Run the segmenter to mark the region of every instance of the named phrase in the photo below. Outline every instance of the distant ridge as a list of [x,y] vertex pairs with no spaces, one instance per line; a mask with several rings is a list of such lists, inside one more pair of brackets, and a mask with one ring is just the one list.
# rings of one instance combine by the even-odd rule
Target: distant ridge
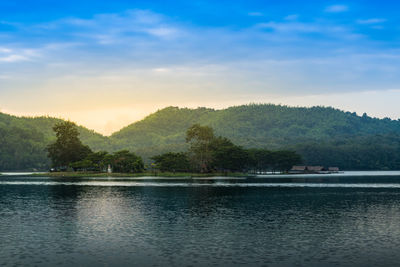
[[[153,155],[168,151],[179,151],[185,149],[185,130],[194,123],[213,127],[217,135],[226,136],[236,143],[245,147],[264,147],[270,149],[293,149],[302,154],[307,164],[315,165],[338,166],[345,169],[400,169],[400,122],[396,120],[371,118],[365,114],[361,116],[329,107],[314,107],[308,108],[266,104],[252,104],[232,107],[220,110],[205,108],[191,109],[187,108],[169,107],[159,110],[140,121],[133,123],[114,133],[108,138],[80,126],[82,141],[96,150],[104,149],[111,151],[126,149],[132,150],[147,158]],[[34,144],[43,149],[48,142],[53,138],[51,128],[54,123],[61,120],[47,117],[33,118],[21,118],[0,113],[0,130],[6,134],[19,133],[14,141],[19,139],[22,134],[27,135],[26,141]],[[6,152],[0,151],[0,169],[5,169],[3,164],[4,158],[19,152],[27,153],[15,141]],[[40,159],[45,159],[45,153],[42,152]],[[1,141],[9,140],[9,136]]]

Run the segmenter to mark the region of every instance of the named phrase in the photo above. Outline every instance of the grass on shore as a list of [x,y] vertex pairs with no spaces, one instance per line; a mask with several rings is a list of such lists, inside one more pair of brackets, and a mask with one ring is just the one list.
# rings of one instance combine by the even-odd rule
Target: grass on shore
[[39,176],[44,177],[42,176],[55,177],[74,177],[78,178],[83,177],[149,177],[147,176],[156,177],[161,177],[159,178],[166,177],[186,178],[197,177],[214,177],[218,176],[241,177],[245,177],[249,176],[248,174],[235,172],[235,173],[187,173],[175,172],[177,173],[169,172],[154,172],[132,173],[110,173],[88,172],[47,172],[49,173],[33,174],[28,176],[34,176],[38,177]]

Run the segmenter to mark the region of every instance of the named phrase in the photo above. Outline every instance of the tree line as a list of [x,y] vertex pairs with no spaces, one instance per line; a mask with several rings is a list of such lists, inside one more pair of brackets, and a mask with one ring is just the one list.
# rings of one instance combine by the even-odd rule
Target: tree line
[[[294,165],[302,162],[301,156],[293,151],[286,150],[276,151],[272,151],[265,149],[246,149],[235,144],[227,138],[215,135],[212,127],[195,124],[187,129],[186,134],[186,141],[189,146],[188,152],[169,152],[158,155],[151,158],[154,162],[150,168],[166,172],[197,172],[201,173],[222,172],[244,172],[275,171],[284,172],[290,169]],[[111,167],[114,172],[129,173],[139,173],[145,171],[145,166],[141,157],[127,150],[123,150],[112,153],[104,151],[93,152],[88,146],[83,144],[79,138],[79,133],[74,123],[68,122],[57,123],[53,128],[56,134],[56,141],[47,146],[48,156],[51,160],[54,170],[95,171],[99,172],[104,171]]]
[[[243,105],[220,110],[216,110],[204,108],[192,109],[169,107],[149,115],[144,119],[128,126],[107,138],[83,127],[78,126],[79,138],[94,151],[113,151],[129,150],[142,157],[145,164],[149,166],[151,157],[169,152],[182,152],[187,153],[186,130],[194,124],[207,125],[213,127],[215,135],[226,137],[235,144],[249,150],[253,147],[268,148],[271,152],[285,150],[295,151],[302,156],[304,165],[338,166],[341,170],[400,170],[400,120],[370,118],[366,113],[359,117],[357,114],[324,107],[299,108],[271,105]],[[56,140],[52,127],[64,120],[48,117],[18,117],[0,113],[0,171],[22,171],[47,170],[51,165],[46,149],[47,145]],[[277,165],[271,163],[270,169]]]
[[66,122],[57,123],[53,128],[57,137],[56,141],[47,147],[48,155],[52,162],[53,170],[58,171],[66,171],[70,170],[79,171],[95,171],[100,172],[108,170],[108,166],[112,167],[115,172],[127,173],[134,172],[143,172],[144,168],[144,164],[142,158],[127,150],[123,150],[112,153],[111,154],[105,151],[93,152],[88,146],[83,144],[79,138],[79,133],[76,126],[73,122],[66,121]]
[[212,128],[208,126],[202,126],[198,124],[194,124],[186,131],[186,141],[189,145],[188,151],[176,153],[170,152],[152,157],[156,165],[161,171],[180,172],[198,172],[202,173],[213,172],[247,172],[276,171],[283,172],[287,171],[294,165],[302,162],[301,156],[295,152],[287,150],[275,151],[270,151],[266,149],[246,149],[235,144],[227,138],[219,136],[215,136]]

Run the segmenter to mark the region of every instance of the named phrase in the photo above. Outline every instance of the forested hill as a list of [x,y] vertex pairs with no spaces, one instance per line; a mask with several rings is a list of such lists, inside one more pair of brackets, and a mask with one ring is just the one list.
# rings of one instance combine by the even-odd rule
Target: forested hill
[[400,122],[388,119],[380,119],[372,118],[366,115],[358,116],[354,113],[345,112],[332,108],[323,107],[301,108],[266,104],[268,105],[246,105],[217,110],[203,108],[193,109],[169,107],[150,115],[143,120],[132,124],[113,134],[111,140],[114,148],[128,148],[136,151],[145,156],[150,156],[159,152],[184,149],[185,131],[190,125],[197,123],[213,127],[217,135],[228,137],[234,142],[245,147],[262,147],[272,149],[279,149],[286,148],[293,149],[301,153],[307,164],[312,164],[336,166],[347,169],[400,169]]
[[400,134],[400,122],[388,119],[382,119],[372,118],[366,115],[358,116],[354,113],[346,112],[327,107],[298,108],[276,105],[243,105],[220,110],[216,110],[203,108],[193,109],[170,107],[160,110],[150,115],[143,120],[132,124],[111,135],[112,142],[126,145],[133,145],[137,148],[155,145],[174,144],[184,142],[185,130],[193,124],[197,123],[210,126],[215,129],[217,135],[225,136],[246,147],[260,146],[267,146],[271,148],[280,148],[289,144],[296,144],[304,140],[325,141],[340,138],[358,136],[366,136],[388,134]]
[[[47,157],[46,146],[51,142],[55,140],[55,136],[52,127],[58,122],[63,120],[49,117],[18,117],[0,113],[0,170],[18,170],[47,169],[49,165],[49,161]],[[83,127],[79,127],[80,136],[84,143],[96,149],[105,149],[109,147],[108,138]]]
[[[110,137],[106,137],[82,127],[79,128],[83,143],[87,144],[94,150],[103,150],[114,151],[122,149],[129,149],[146,158],[168,151],[180,151],[185,149],[185,135],[186,129],[195,123],[211,126],[215,131],[217,135],[225,136],[234,142],[247,148],[258,147],[270,149],[294,149],[302,155],[306,164],[310,164],[330,166],[338,166],[344,169],[400,169],[400,122],[395,120],[370,118],[366,115],[358,116],[354,113],[346,112],[331,108],[322,107],[304,108],[290,107],[275,105],[243,105],[220,110],[203,108],[193,109],[170,107],[158,111],[148,116],[144,119],[128,126],[115,133]],[[17,170],[37,168],[46,168],[49,163],[46,156],[45,147],[55,138],[51,128],[59,119],[44,117],[33,118],[12,116],[0,113],[0,170]]]

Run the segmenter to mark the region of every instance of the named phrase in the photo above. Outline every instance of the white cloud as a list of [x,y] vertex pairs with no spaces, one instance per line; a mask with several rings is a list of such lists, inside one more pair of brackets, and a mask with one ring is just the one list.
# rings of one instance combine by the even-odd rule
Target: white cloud
[[263,23],[257,24],[257,28],[274,29],[272,30],[283,32],[321,32],[321,26],[314,24],[301,23],[293,22],[286,23],[270,22],[266,22],[268,23]]
[[380,30],[384,28],[383,26],[379,25],[375,25],[370,27],[373,29],[375,29]]
[[[264,33],[266,38],[267,36],[270,42],[273,40],[283,44],[288,42],[297,40],[303,44],[312,41],[315,48],[316,43],[334,44],[334,41],[326,42],[325,38],[332,38],[346,42],[350,42],[362,39],[366,39],[365,35],[356,32],[351,28],[345,25],[339,25],[328,22],[323,23],[319,22],[304,22],[293,20],[284,20],[279,22],[273,21],[255,24],[254,27],[255,30],[265,30],[260,32]],[[312,34],[318,34],[318,38],[317,36]]]
[[372,18],[370,19],[363,19],[357,20],[357,23],[360,24],[364,24],[368,25],[375,24],[379,24],[387,21],[385,20],[387,19],[377,18]]
[[348,11],[348,6],[344,5],[332,5],[327,7],[326,6],[325,12],[332,13],[337,13],[344,12]]
[[4,54],[8,54],[12,52],[12,49],[3,47],[0,47],[0,53]]
[[[62,32],[64,36],[71,36],[77,38],[81,42],[88,42],[90,38],[101,45],[117,43],[121,43],[121,41],[129,39],[128,36],[132,39],[135,35],[146,34],[152,37],[164,38],[173,38],[179,36],[181,29],[170,23],[166,17],[148,10],[140,10],[136,9],[118,13],[95,14],[92,18],[86,19],[75,17],[70,17],[48,22],[28,26],[22,25],[19,26],[20,30],[26,31],[31,34],[37,32],[51,36],[52,32],[58,33]],[[81,39],[86,38],[86,40]]]
[[157,13],[155,13],[149,10],[141,10],[135,9],[137,10],[131,10],[126,12],[128,15],[135,18],[136,22],[143,24],[157,24],[163,21],[165,18],[161,15]]
[[290,21],[297,20],[299,17],[300,16],[296,14],[292,14],[287,16],[283,19]]
[[123,13],[113,14],[100,14],[96,15],[91,19],[85,20],[77,18],[65,20],[60,22],[62,24],[67,24],[84,28],[77,29],[83,32],[87,31],[94,32],[104,41],[104,39],[117,38],[125,34],[140,33],[146,33],[153,36],[162,37],[167,37],[176,36],[179,31],[176,27],[167,22],[165,18],[158,14],[144,10],[130,10]]
[[154,68],[153,71],[159,73],[163,73],[168,72],[171,70],[167,68]]
[[177,29],[170,27],[162,26],[160,27],[150,28],[143,30],[146,32],[152,35],[159,37],[172,37],[178,34],[178,33]]
[[36,57],[40,55],[39,51],[36,49],[22,48],[24,49],[18,48],[19,49],[4,48],[0,48],[0,54],[4,54],[0,57],[0,62],[7,63],[11,63],[25,61],[29,61]]
[[26,57],[26,56],[14,54],[10,54],[12,55],[8,55],[4,57],[0,57],[0,62],[5,62],[10,63],[22,61],[27,61],[30,59]]
[[249,12],[248,15],[251,16],[258,17],[263,16],[263,13],[259,12]]
[[[52,105],[54,99],[64,99],[65,110],[102,107],[148,103],[150,109],[157,105],[183,104],[196,100],[193,105],[205,105],[215,100],[238,104],[256,100],[264,93],[275,93],[282,95],[340,92],[393,87],[398,82],[399,64],[398,52],[386,49],[388,56],[377,55],[384,50],[370,44],[368,38],[363,38],[362,46],[355,38],[360,38],[354,25],[339,24],[329,20],[297,20],[297,15],[282,16],[280,21],[270,21],[239,30],[228,27],[214,28],[183,24],[149,11],[130,11],[117,14],[96,15],[89,19],[69,18],[54,22],[55,26],[40,30],[40,36],[48,36],[47,44],[35,44],[37,49],[23,49],[5,44],[0,49],[0,62],[13,62],[38,59],[38,52],[41,58],[33,64],[0,64],[3,69],[9,71],[13,79],[3,80],[0,91],[14,92],[13,96],[0,97],[8,102],[20,102],[17,96],[26,91],[31,91],[31,104],[20,103],[17,109],[36,110],[46,106],[50,110],[59,108]],[[100,129],[107,120],[101,120],[96,127]],[[362,52],[367,53],[367,57],[355,56]],[[82,97],[83,93],[87,94],[87,99]],[[110,124],[107,128],[118,127]],[[249,97],[241,97],[248,92]],[[267,97],[262,101],[269,101]]]
[[60,23],[64,22],[73,25],[85,27],[91,27],[95,25],[94,21],[92,20],[87,19],[73,18],[68,18],[70,19],[65,19],[65,20],[60,22]]

